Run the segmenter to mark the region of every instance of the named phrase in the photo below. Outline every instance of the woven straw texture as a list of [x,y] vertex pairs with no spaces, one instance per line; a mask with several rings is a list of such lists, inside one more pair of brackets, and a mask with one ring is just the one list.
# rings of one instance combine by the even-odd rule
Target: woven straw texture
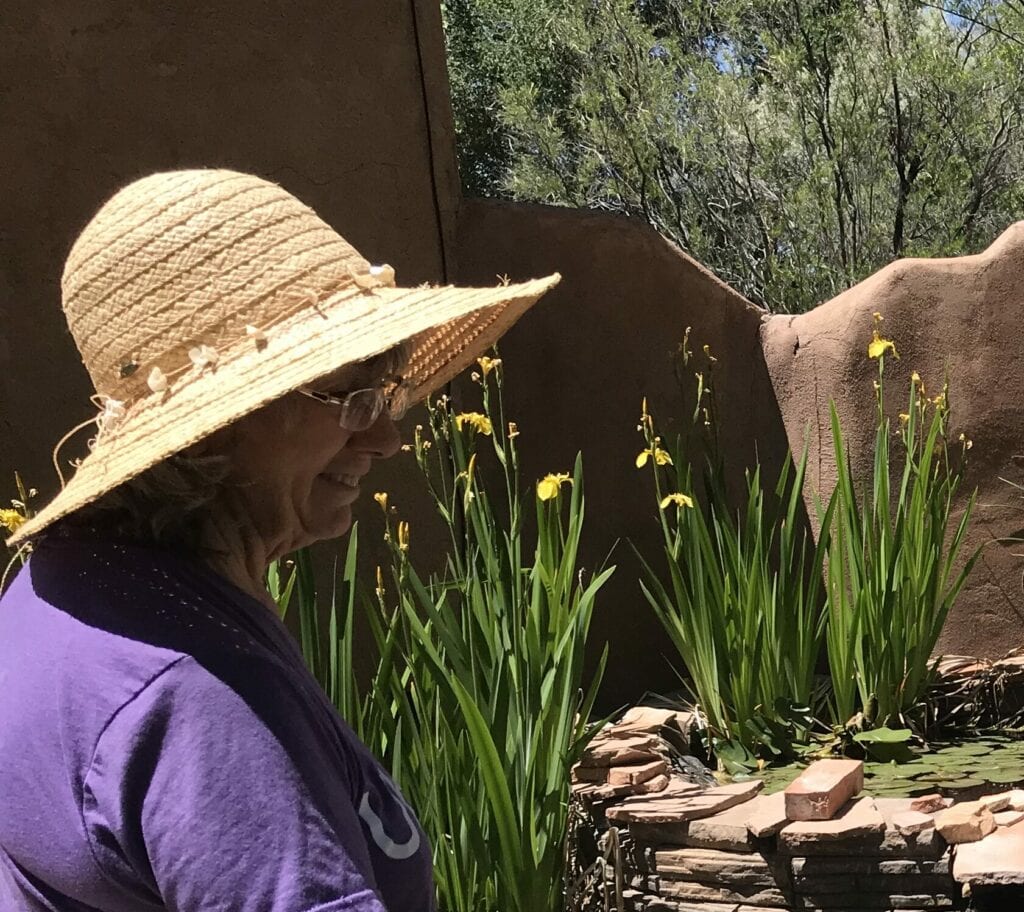
[[7,541],[16,544],[162,460],[267,403],[345,365],[368,358],[409,340],[412,352],[406,375],[414,400],[421,400],[459,373],[491,345],[560,278],[557,274],[533,281],[491,288],[424,287],[411,289],[395,288],[390,269],[374,270],[358,252],[306,206],[277,185],[254,176],[225,170],[196,170],[156,174],[129,185],[109,200],[79,236],[67,259],[62,284],[64,313],[106,414],[90,453],[57,497]]

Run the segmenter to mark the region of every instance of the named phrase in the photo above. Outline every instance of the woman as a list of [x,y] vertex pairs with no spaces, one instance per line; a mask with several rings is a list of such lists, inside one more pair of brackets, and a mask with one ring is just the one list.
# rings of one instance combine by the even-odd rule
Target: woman
[[275,185],[243,173],[204,170],[158,174],[136,182],[115,195],[84,230],[68,257],[62,284],[65,315],[97,391],[98,431],[87,456],[53,502],[17,532],[10,543],[33,542],[32,556],[0,602],[0,910],[189,910],[409,912],[433,908],[429,846],[396,787],[329,705],[276,616],[263,580],[267,564],[296,548],[346,532],[363,475],[400,446],[394,420],[489,347],[558,277],[493,289],[395,288],[390,267],[374,268],[308,208]]

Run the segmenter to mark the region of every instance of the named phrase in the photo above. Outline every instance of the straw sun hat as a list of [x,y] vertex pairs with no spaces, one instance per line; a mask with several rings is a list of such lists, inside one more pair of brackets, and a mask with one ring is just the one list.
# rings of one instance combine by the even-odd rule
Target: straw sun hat
[[528,282],[491,288],[395,287],[391,267],[374,267],[312,210],[277,185],[254,176],[225,170],[193,170],[155,174],[130,184],[107,202],[80,235],[67,259],[62,282],[63,306],[68,324],[96,390],[98,432],[89,453],[57,497],[7,542],[16,544],[166,458],[271,401],[341,367],[373,356],[409,340],[412,354],[404,375],[414,402],[422,399],[460,372],[492,344],[560,278],[557,274]]

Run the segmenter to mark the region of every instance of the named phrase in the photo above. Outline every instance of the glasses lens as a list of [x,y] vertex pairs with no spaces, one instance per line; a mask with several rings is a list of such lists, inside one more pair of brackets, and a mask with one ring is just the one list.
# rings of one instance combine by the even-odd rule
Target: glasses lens
[[374,424],[384,407],[384,392],[378,388],[360,390],[353,392],[347,396],[341,410],[340,419],[340,425],[348,430],[356,432],[365,430]]

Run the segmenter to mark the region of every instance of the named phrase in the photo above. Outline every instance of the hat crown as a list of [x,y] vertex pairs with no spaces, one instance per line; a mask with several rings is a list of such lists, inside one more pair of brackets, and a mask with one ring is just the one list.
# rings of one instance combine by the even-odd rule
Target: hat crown
[[62,280],[63,305],[68,323],[97,393],[116,400],[130,400],[149,391],[146,382],[154,368],[171,377],[191,367],[189,351],[204,345],[219,353],[247,343],[247,326],[265,330],[302,307],[315,307],[320,297],[348,285],[370,268],[366,260],[311,209],[276,184],[251,175],[225,170],[191,170],[155,174],[134,182],[113,196],[82,231],[68,256]]

